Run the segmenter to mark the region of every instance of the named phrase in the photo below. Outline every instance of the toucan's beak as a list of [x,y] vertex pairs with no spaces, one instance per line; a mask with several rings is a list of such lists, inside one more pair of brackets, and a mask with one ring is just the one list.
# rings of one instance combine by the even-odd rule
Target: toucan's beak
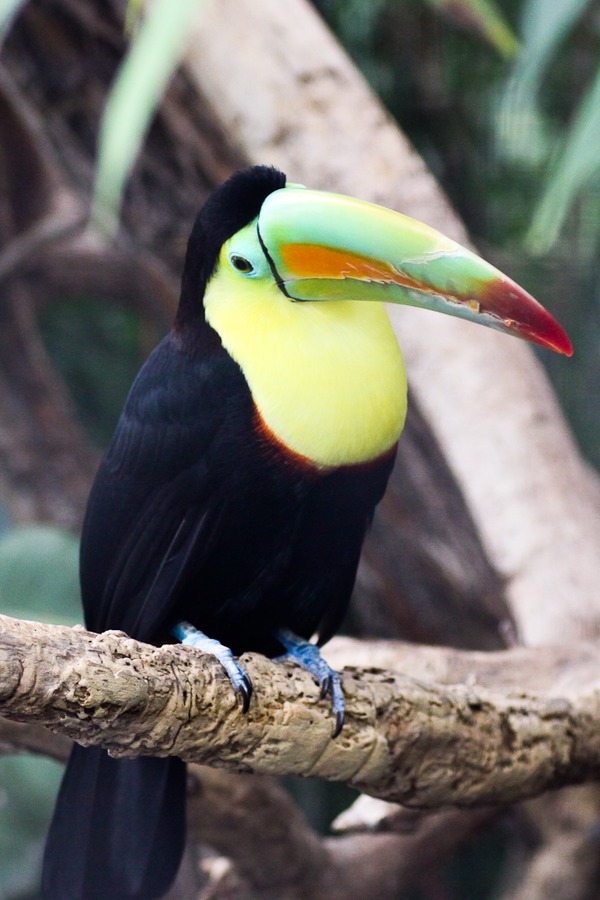
[[341,299],[384,301],[426,308],[467,319],[528,340],[567,355],[572,355],[571,342],[561,326],[534,298],[498,270],[474,254],[430,227],[390,210],[345,196],[291,186],[271,193],[262,206],[258,221],[259,235],[280,289],[294,301],[319,301]]

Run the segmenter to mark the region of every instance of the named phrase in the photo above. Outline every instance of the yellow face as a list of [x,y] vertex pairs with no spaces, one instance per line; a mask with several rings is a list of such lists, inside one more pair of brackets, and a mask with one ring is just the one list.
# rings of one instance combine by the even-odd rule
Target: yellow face
[[226,350],[239,365],[245,377],[260,416],[279,441],[317,466],[335,466],[368,462],[391,448],[400,436],[406,413],[406,380],[402,358],[386,312],[381,303],[347,300],[296,302],[289,300],[275,284],[267,261],[256,238],[256,226],[254,222],[223,245],[216,273],[209,282],[204,298],[206,319],[219,335]]

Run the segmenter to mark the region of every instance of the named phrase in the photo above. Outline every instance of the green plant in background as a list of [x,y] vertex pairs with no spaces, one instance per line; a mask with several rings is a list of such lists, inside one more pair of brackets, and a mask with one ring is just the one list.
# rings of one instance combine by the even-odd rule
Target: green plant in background
[[54,805],[62,773],[62,766],[53,760],[36,756],[4,756],[0,756],[0,900],[23,900],[36,897],[45,836]]
[[111,297],[71,296],[53,303],[43,310],[40,317],[40,326],[45,345],[55,367],[66,383],[80,419],[94,445],[102,447],[108,443],[130,386],[146,354],[162,336],[158,328],[144,321],[136,311],[118,305]]
[[[480,146],[494,145],[494,155],[518,177],[525,168],[534,184],[529,192],[529,211],[527,239],[530,251],[544,254],[551,249],[584,186],[597,191],[596,177],[600,170],[600,67],[598,56],[600,17],[594,14],[594,0],[504,0],[501,5],[482,0],[383,0],[368,4],[360,0],[314,0],[316,4],[404,126],[411,130],[410,114],[406,125],[407,98],[395,75],[399,69],[410,79],[431,79],[437,60],[421,55],[422,73],[407,72],[401,35],[422,29],[423,6],[439,13],[438,23],[429,22],[428,39],[431,54],[443,63],[445,84],[436,86],[454,110],[473,118],[472,126],[482,126],[467,97],[475,86],[481,111],[486,114],[489,132]],[[579,247],[594,251],[600,232],[600,205],[588,197],[582,209],[581,224],[588,231]],[[499,53],[500,65],[490,58],[484,43]],[[576,32],[584,20],[589,26],[586,36]],[[459,36],[458,29],[471,33],[466,40]],[[465,165],[474,163],[467,149]],[[533,196],[540,198],[531,213]],[[419,97],[426,100],[427,84]],[[508,21],[514,20],[518,37]],[[452,141],[451,132],[444,145]]]
[[[130,49],[120,68],[108,99],[99,137],[96,183],[92,208],[92,222],[109,231],[115,231],[120,201],[126,180],[160,99],[185,47],[185,39],[192,18],[197,15],[203,0],[157,0],[146,8],[140,0],[129,0],[126,21],[126,32],[132,36]],[[457,19],[507,57],[515,56],[519,43],[492,0],[422,0],[427,4]],[[386,4],[386,0],[344,0],[332,4],[341,20],[340,27],[356,45],[363,35],[369,35],[380,13]],[[365,52],[362,60],[364,67],[370,69],[379,67],[376,55]]]
[[551,135],[541,107],[541,91],[545,73],[555,58],[558,48],[588,4],[588,0],[525,0],[521,12],[522,50],[505,83],[501,106],[495,122],[498,138],[508,158],[534,163],[547,159],[552,143]]
[[[525,0],[521,14],[522,51],[506,83],[496,123],[499,145],[509,161],[542,168],[541,196],[535,208],[527,238],[528,248],[536,254],[547,253],[557,241],[574,202],[587,185],[595,195],[594,212],[599,213],[598,184],[593,182],[600,171],[600,68],[597,56],[599,21],[590,21],[596,31],[588,51],[580,42],[570,43],[577,25],[592,8],[592,0]],[[581,224],[591,239],[578,242],[583,251],[595,251],[600,231],[600,217],[588,215],[590,196],[582,208]],[[548,88],[564,95],[560,79],[569,80],[575,74],[575,99],[570,96],[567,108],[557,109],[547,102]]]
[[[79,595],[78,560],[78,540],[72,535],[60,529],[47,526],[32,526],[5,530],[0,536],[0,608],[4,614],[22,618],[68,624],[79,622],[82,616]],[[15,756],[0,755],[0,900],[35,896],[45,836],[61,777],[62,767],[50,759],[22,754]]]
[[[504,86],[503,98],[494,120],[499,149],[510,160],[547,166],[545,181],[527,238],[530,251],[545,254],[557,240],[574,200],[599,172],[600,161],[600,68],[596,68],[578,105],[562,129],[545,114],[541,100],[544,77],[549,67],[554,65],[560,46],[592,4],[594,0],[525,0],[519,4],[521,45],[500,7],[491,0],[420,0],[420,4],[433,9],[493,47],[504,59],[517,58]],[[129,0],[125,30],[132,36],[131,48],[120,69],[108,101],[99,139],[97,174],[92,220],[106,228],[114,230],[124,184],[163,92],[183,52],[188,25],[203,0],[158,0],[146,9],[141,0]],[[316,0],[316,5],[330,21],[375,86],[384,93],[394,79],[388,70],[390,62],[378,56],[373,38],[382,16],[393,12],[399,0]],[[600,200],[588,199],[582,214],[582,224],[588,234],[588,246],[595,248],[600,230]],[[0,0],[0,36],[6,31],[25,0]],[[509,12],[514,12],[515,2],[504,0]]]
[[40,525],[8,529],[0,537],[0,607],[3,613],[14,617],[65,624],[74,624],[82,621],[82,616],[79,592],[78,561],[78,540],[68,532],[54,527]]
[[183,52],[192,18],[197,15],[203,0],[155,0],[142,16],[141,0],[129,0],[126,23],[126,32],[133,35],[129,50],[118,72],[111,92],[108,98],[99,136],[96,181],[92,206],[92,222],[103,230],[112,233],[116,232],[120,202],[125,183],[161,98]]
[[504,57],[509,58],[513,57],[519,52],[519,41],[496,4],[488,0],[424,0],[428,5],[444,14],[484,40]]
[[0,0],[0,46],[5,35],[9,29],[14,19],[27,0]]

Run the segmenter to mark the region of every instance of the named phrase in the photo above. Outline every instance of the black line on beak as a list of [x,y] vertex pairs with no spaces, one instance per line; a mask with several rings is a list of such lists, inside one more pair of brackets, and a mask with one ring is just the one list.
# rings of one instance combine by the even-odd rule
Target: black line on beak
[[278,272],[274,262],[269,252],[267,247],[262,238],[259,227],[259,224],[257,220],[257,235],[262,250],[268,262],[276,284],[283,294],[290,300],[294,301],[297,299],[289,295],[284,282]]

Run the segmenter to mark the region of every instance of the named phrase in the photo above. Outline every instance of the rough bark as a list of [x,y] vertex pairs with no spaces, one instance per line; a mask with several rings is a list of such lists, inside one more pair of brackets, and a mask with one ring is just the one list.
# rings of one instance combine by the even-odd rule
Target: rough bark
[[[568,655],[570,676],[583,657],[588,663],[594,649],[578,647],[546,656],[546,691],[515,690],[510,673],[517,662],[539,673],[545,656],[521,649],[499,656],[478,655],[466,684],[438,684],[375,668],[345,670],[343,683],[347,704],[347,721],[341,736],[331,741],[332,721],[328,702],[319,700],[319,692],[310,676],[295,666],[277,664],[251,653],[242,658],[257,689],[247,717],[217,661],[179,646],[149,647],[114,631],[97,636],[81,630],[1,618],[2,714],[15,720],[42,724],[84,743],[100,743],[116,756],[176,755],[188,761],[260,774],[294,774],[345,782],[358,790],[408,805],[430,808],[451,804],[466,806],[510,803],[559,786],[595,777],[600,763],[600,694],[596,678],[573,685],[558,678]],[[482,685],[479,666],[492,666],[494,689]],[[509,671],[508,687],[502,692],[502,672]]]
[[[193,848],[198,844],[212,848],[213,853],[204,855],[200,868],[206,881],[198,900],[270,898],[293,900],[325,896],[342,900],[361,900],[368,896],[392,900],[420,879],[423,872],[453,853],[457,847],[499,815],[494,809],[448,810],[433,813],[407,809],[362,795],[361,799],[386,808],[385,821],[369,821],[368,834],[342,836],[323,841],[274,778],[236,774],[193,764],[188,767],[188,855],[167,900],[186,900],[195,895],[198,875]],[[65,761],[72,741],[37,725],[26,725],[0,718],[0,752],[38,752]],[[364,816],[358,826],[339,830],[365,831]]]

